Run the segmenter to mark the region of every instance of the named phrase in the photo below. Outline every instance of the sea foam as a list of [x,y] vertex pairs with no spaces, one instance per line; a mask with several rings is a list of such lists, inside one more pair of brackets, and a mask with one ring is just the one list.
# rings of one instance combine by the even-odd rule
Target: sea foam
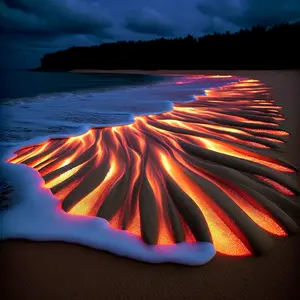
[[[60,207],[60,203],[45,186],[44,181],[37,171],[25,165],[7,163],[6,160],[13,155],[16,150],[24,146],[43,142],[54,136],[48,135],[21,142],[2,153],[0,171],[8,181],[12,182],[13,187],[12,198],[12,205],[7,209],[0,212],[0,222],[2,226],[1,239],[27,239],[37,241],[60,241],[80,244],[97,249],[105,250],[118,255],[152,263],[170,262],[191,265],[203,265],[212,259],[216,252],[214,245],[207,242],[183,243],[168,245],[161,245],[149,246],[143,243],[140,238],[126,231],[112,229],[107,221],[98,217],[77,216],[66,213]],[[215,87],[238,79],[201,84],[175,85],[166,83],[146,88],[138,88],[129,92],[120,91],[114,92],[126,102],[132,97],[141,97],[141,106],[134,109],[122,106],[122,102],[118,103],[118,109],[114,108],[111,113],[127,114],[128,120],[120,124],[132,123],[135,115],[152,114],[172,110],[172,102],[180,101],[192,101],[194,94],[198,95],[211,86]],[[119,123],[82,122],[74,133],[55,134],[54,137],[64,137],[78,135],[85,132],[93,126],[111,126]],[[88,116],[89,111],[96,113],[100,107],[101,114],[109,112],[103,104],[97,106],[94,95],[87,95],[85,106],[81,106],[81,112],[84,111]],[[178,99],[166,98],[169,92],[177,92],[181,95]],[[39,109],[28,110],[29,118],[39,113]],[[75,110],[74,103],[68,103],[70,111]],[[59,122],[64,125],[66,121],[55,119],[52,124]],[[108,97],[110,103],[114,97]],[[61,111],[64,104],[58,108]],[[46,117],[46,124],[50,120]],[[51,105],[55,110],[55,104]],[[187,96],[182,97],[183,93]],[[159,105],[154,107],[155,103]],[[146,103],[150,103],[148,107]]]

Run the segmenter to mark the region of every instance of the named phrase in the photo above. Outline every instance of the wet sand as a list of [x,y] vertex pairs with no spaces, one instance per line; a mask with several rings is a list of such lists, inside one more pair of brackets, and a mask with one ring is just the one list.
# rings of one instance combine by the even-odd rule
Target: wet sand
[[[269,253],[259,257],[237,258],[217,255],[210,264],[200,267],[189,267],[169,264],[161,265],[155,265],[143,263],[115,256],[108,253],[93,250],[77,245],[71,245],[63,243],[41,243],[22,241],[9,241],[1,243],[1,267],[4,272],[4,299],[145,299],[296,299],[300,296],[300,292],[296,279],[300,274],[299,267],[300,239],[299,235],[286,238],[276,238],[275,247]],[[300,101],[299,72],[291,71],[239,71],[203,72],[199,73],[239,75],[258,79],[274,88],[272,94],[279,105],[283,106],[283,111],[287,119],[283,124],[283,128],[291,132],[285,158],[296,165],[300,166],[299,150],[300,124],[298,113],[298,101]],[[300,216],[297,221],[300,225]]]
[[260,80],[268,86],[272,87],[272,94],[274,99],[283,109],[286,119],[281,125],[283,129],[287,130],[291,133],[284,157],[293,163],[300,168],[300,155],[298,155],[300,148],[300,116],[299,112],[300,108],[300,70],[265,70],[238,70],[234,71],[228,70],[203,70],[205,71],[197,70],[159,70],[155,71],[133,70],[74,70],[71,72],[86,73],[135,74],[164,75],[169,75],[171,76],[189,74],[214,75],[233,75],[251,78]]

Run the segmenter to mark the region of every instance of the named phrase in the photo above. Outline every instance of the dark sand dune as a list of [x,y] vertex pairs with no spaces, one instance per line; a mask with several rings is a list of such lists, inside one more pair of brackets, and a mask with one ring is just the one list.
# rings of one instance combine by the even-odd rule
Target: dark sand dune
[[[273,87],[272,94],[276,104],[282,105],[286,120],[282,128],[292,133],[285,147],[287,151],[282,153],[284,160],[270,158],[271,152],[263,147],[270,147],[285,135],[275,118],[283,118],[272,101],[267,106],[268,97],[264,94],[266,90],[260,86],[254,95],[249,96],[250,86],[235,90],[235,97],[227,98],[226,103],[247,94],[243,99],[251,101],[258,100],[263,102],[253,108],[256,118],[233,114],[223,115],[209,107],[202,117],[198,110],[189,117],[179,104],[178,111],[164,114],[166,116],[138,118],[137,127],[151,144],[146,155],[151,160],[156,159],[152,149],[162,148],[168,155],[167,160],[177,160],[178,166],[173,166],[177,176],[183,172],[181,177],[194,183],[205,191],[205,195],[215,201],[208,204],[220,215],[233,236],[237,237],[239,242],[228,246],[229,255],[244,248],[253,253],[264,253],[273,245],[272,251],[260,257],[248,257],[244,258],[219,255],[208,265],[198,268],[170,265],[149,265],[78,246],[59,243],[36,243],[20,241],[2,242],[5,257],[4,266],[8,280],[7,291],[11,299],[17,299],[21,296],[33,299],[296,299],[297,292],[296,279],[299,272],[297,266],[300,248],[298,236],[284,238],[272,237],[258,226],[259,221],[235,197],[234,192],[242,193],[251,202],[254,198],[256,207],[262,207],[271,214],[277,223],[273,229],[269,227],[272,222],[264,228],[278,235],[295,232],[299,223],[299,212],[295,197],[289,197],[298,193],[297,180],[284,172],[294,172],[293,165],[300,167],[297,152],[299,121],[296,117],[297,101],[300,97],[299,89],[295,79],[299,74],[291,72],[263,72],[237,74],[254,77]],[[154,170],[147,168],[147,160],[140,163],[140,180],[136,181],[141,194],[151,195],[151,180],[157,176],[163,179],[160,183],[160,188],[167,191],[166,203],[162,203],[163,218],[172,221],[168,232],[175,242],[182,241],[188,225],[194,240],[209,240],[211,233],[215,239],[215,245],[219,253],[226,253],[222,245],[218,245],[216,231],[206,224],[207,216],[202,216],[201,209],[193,208],[195,202],[184,191],[184,183],[176,184],[167,168],[158,174],[149,174]],[[111,224],[117,228],[127,228],[129,220],[121,225],[121,220],[133,218],[132,206],[137,207],[137,203],[116,201],[113,184],[88,214],[101,215],[111,221],[120,206],[126,205],[125,213]],[[162,217],[150,218],[148,212],[158,213],[155,194],[144,202],[145,196],[139,199],[141,222],[141,237],[150,244],[158,243],[160,230],[155,220]],[[117,158],[123,162],[115,176],[120,200],[127,191],[123,188],[133,171],[126,165],[132,157],[122,145],[121,134],[116,134],[117,140],[109,134],[102,140],[110,145]],[[87,164],[102,165],[111,151],[107,151],[99,158],[92,158],[90,148],[98,147],[94,144],[87,150],[90,156],[80,155],[71,164],[79,168],[68,179],[81,171],[91,182],[94,172],[106,172],[104,167],[93,168],[87,175]],[[64,181],[52,187],[53,193],[63,201],[63,206],[67,211],[74,208],[74,203],[64,206],[64,201],[82,201],[84,187],[88,188],[83,179],[77,186],[83,185],[81,189],[70,191]],[[217,135],[210,147],[222,145],[238,151],[244,155],[230,156],[221,151],[210,151],[202,140],[197,146],[193,137],[203,122],[203,135],[209,139],[209,135]],[[26,163],[41,170],[47,168],[46,159],[41,163],[39,150],[35,147],[35,157],[27,158],[28,151],[18,153],[26,158],[15,162]],[[51,167],[42,174],[48,184],[60,174],[60,169]],[[237,129],[239,134],[252,133],[256,139],[231,139],[230,128]],[[172,152],[172,143],[166,143],[171,134],[176,136],[184,152]],[[217,95],[208,95],[205,100],[225,99],[221,92]],[[155,134],[155,128],[167,132],[165,138]],[[58,142],[47,146],[47,154],[54,150]],[[143,145],[137,145],[131,150],[143,151]],[[185,222],[181,223],[176,212],[180,212]],[[63,173],[71,169],[66,166],[61,166]],[[185,124],[180,129],[174,120]],[[69,146],[66,142],[62,152],[67,151]],[[131,185],[130,192],[134,195],[135,186]],[[113,201],[114,205],[104,205],[106,201]],[[130,145],[136,144],[133,136]],[[179,156],[186,160],[187,164],[180,160]],[[193,123],[184,122],[186,117]],[[260,143],[260,139],[271,144]],[[262,135],[256,135],[258,129]],[[94,130],[93,135],[100,134]],[[285,160],[293,163],[288,165]],[[68,198],[69,193],[74,194]]]

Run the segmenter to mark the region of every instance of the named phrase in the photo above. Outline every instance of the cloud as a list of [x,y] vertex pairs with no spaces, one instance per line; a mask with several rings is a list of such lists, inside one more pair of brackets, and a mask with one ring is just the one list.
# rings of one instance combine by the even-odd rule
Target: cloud
[[71,46],[87,46],[120,40],[143,40],[161,37],[181,37],[191,34],[195,36],[200,36],[207,33],[233,31],[259,24],[267,25],[300,19],[300,0],[191,0],[187,1],[179,0],[64,0],[0,0],[0,28],[1,58],[8,54],[13,58],[12,52],[15,56],[19,55],[19,62],[26,53],[26,64],[32,64],[37,65],[41,56],[45,53],[67,48]]
[[148,8],[143,8],[140,10],[135,10],[128,13],[125,19],[125,27],[131,31],[138,33],[150,34],[160,36],[160,37],[167,36],[174,36],[174,28],[171,22],[164,17],[163,15],[152,9]]
[[2,0],[0,3],[1,13],[1,23],[0,27],[1,33],[5,33],[19,35],[25,35],[28,37],[36,37],[43,38],[74,34],[93,34],[100,37],[109,37],[109,34],[106,30],[114,25],[106,16],[101,13],[101,9],[96,7],[89,3],[78,0],[42,0]]
[[37,66],[40,58],[44,53],[56,51],[60,49],[65,49],[74,45],[80,46],[88,46],[111,40],[114,37],[110,31],[114,25],[109,15],[105,12],[103,8],[85,0],[0,0],[0,32],[1,56],[0,67],[22,67]]
[[204,15],[212,18],[217,17],[240,27],[245,28],[260,24],[261,25],[272,25],[285,22],[296,21],[300,19],[300,4],[299,0],[263,0],[265,1],[257,0],[213,0],[209,1],[203,0],[197,4],[197,9]]
[[[228,21],[219,17],[207,17],[207,16],[202,18],[202,23],[201,30],[206,34],[212,34],[216,32],[226,32],[224,31],[234,32],[238,31],[240,29],[239,26],[235,25]],[[205,19],[205,23],[204,21]]]

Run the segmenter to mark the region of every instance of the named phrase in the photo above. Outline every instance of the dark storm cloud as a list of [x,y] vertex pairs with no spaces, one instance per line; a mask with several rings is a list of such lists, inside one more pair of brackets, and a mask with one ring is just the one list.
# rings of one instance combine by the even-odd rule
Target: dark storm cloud
[[30,36],[35,37],[41,37],[56,36],[74,34],[93,34],[102,37],[106,37],[110,35],[105,30],[113,26],[113,23],[106,17],[102,15],[100,9],[96,8],[89,4],[80,0],[30,0],[1,0],[0,7],[2,12],[1,19],[1,32],[5,33]]
[[250,27],[258,24],[267,26],[285,22],[296,21],[300,19],[300,0],[229,0],[225,1],[221,0],[202,0],[197,5],[197,9],[204,15],[213,18],[217,17],[242,28]]
[[109,31],[113,26],[111,19],[107,13],[98,6],[88,1],[76,0],[0,0],[0,32],[1,56],[0,67],[24,67],[37,66],[39,62],[40,57],[45,53],[67,48],[74,45],[81,46],[88,46],[101,43],[111,39],[112,35]]
[[143,9],[130,12],[126,17],[125,22],[125,27],[130,30],[134,32],[140,33],[149,34],[160,36],[174,36],[174,27],[163,15],[152,9],[148,8],[143,8]]
[[73,45],[80,46],[86,46],[119,40],[142,40],[160,37],[183,36],[190,34],[198,36],[208,33],[230,31],[234,31],[257,24],[262,24],[266,25],[300,19],[300,0],[170,0],[0,0],[0,30],[1,58],[5,63],[5,56],[10,57],[10,61],[14,61],[15,57],[19,56],[15,61],[25,61],[26,55],[26,64],[38,64],[40,56],[45,53],[67,48]]

